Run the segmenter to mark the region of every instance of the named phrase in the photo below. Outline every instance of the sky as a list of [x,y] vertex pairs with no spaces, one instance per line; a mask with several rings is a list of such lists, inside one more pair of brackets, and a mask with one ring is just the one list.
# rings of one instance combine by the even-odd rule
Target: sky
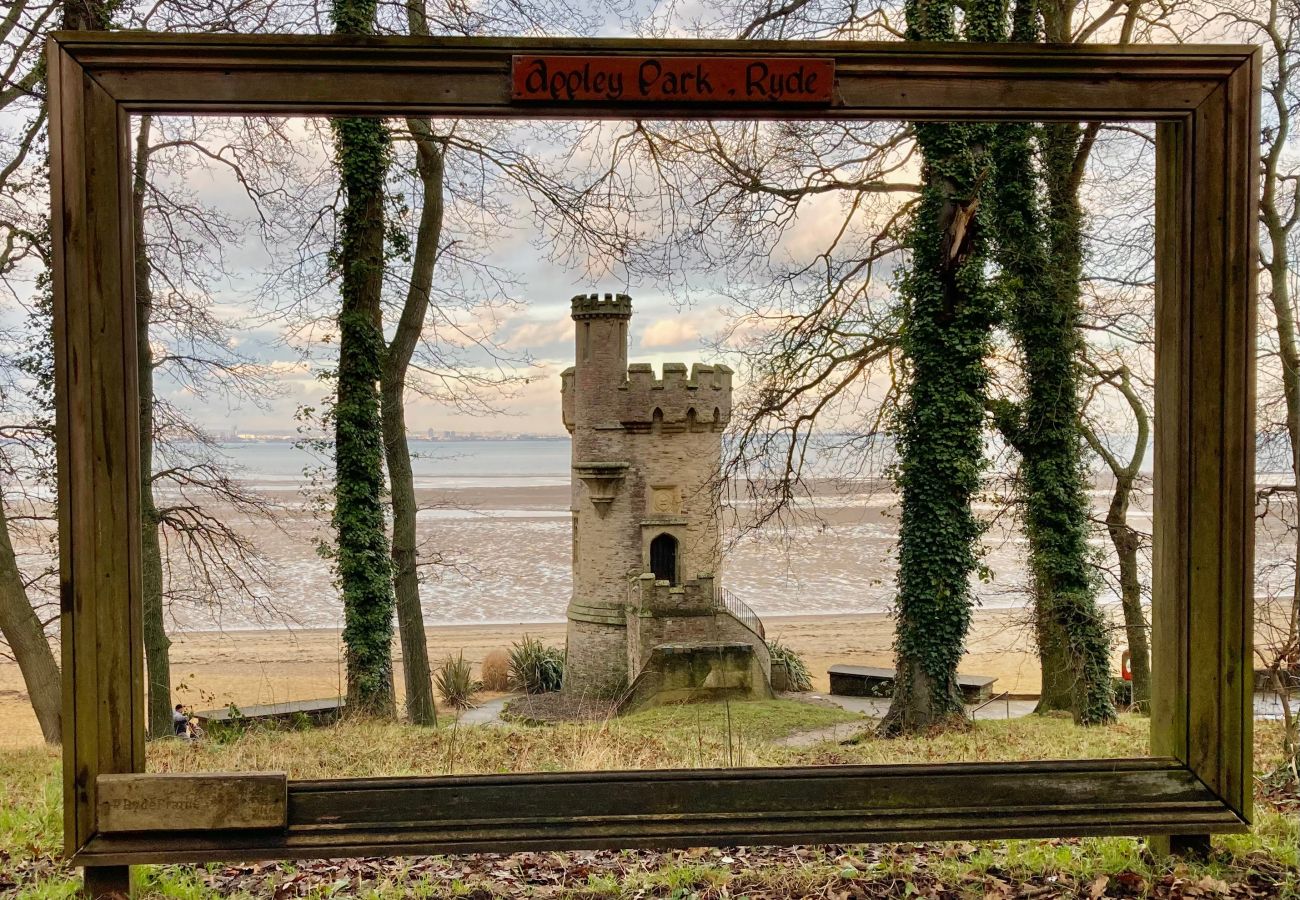
[[[493,262],[511,268],[517,276],[519,306],[502,311],[496,337],[503,351],[523,361],[506,369],[520,381],[492,402],[500,411],[495,415],[475,414],[408,393],[406,412],[409,431],[516,432],[564,435],[560,409],[560,371],[573,364],[574,324],[570,317],[570,298],[577,293],[620,292],[632,295],[634,312],[630,329],[629,361],[649,363],[715,361],[721,358],[705,344],[722,326],[721,298],[699,297],[688,308],[652,284],[589,276],[546,260],[531,245],[536,234],[524,227],[500,241],[493,254]],[[194,415],[202,425],[217,432],[274,433],[294,430],[294,413],[301,405],[318,405],[331,390],[317,375],[330,364],[328,358],[305,360],[300,351],[305,341],[286,342],[281,322],[257,322],[255,293],[257,252],[231,253],[233,285],[219,290],[220,315],[235,325],[234,341],[240,352],[272,366],[276,395],[255,401],[193,392],[165,378],[159,379],[159,393]]]
[[[493,414],[478,414],[408,392],[406,412],[409,431],[562,434],[559,373],[573,362],[573,324],[569,317],[569,300],[575,293],[625,292],[634,298],[628,360],[661,366],[666,362],[727,362],[741,372],[736,385],[743,390],[743,367],[735,356],[720,356],[712,345],[728,321],[726,292],[738,291],[737,285],[720,281],[720,273],[703,267],[690,273],[692,288],[687,306],[681,292],[651,280],[603,270],[603,260],[575,259],[553,246],[527,213],[528,205],[515,197],[496,216],[506,226],[479,240],[486,265],[510,272],[508,291],[517,303],[496,313],[495,337],[504,353],[516,359],[503,368],[515,381],[508,393],[493,398]],[[256,225],[256,213],[231,171],[191,152],[156,174],[161,182],[234,223],[219,243],[225,274],[204,283],[214,316],[229,329],[231,343],[240,353],[265,366],[271,391],[256,398],[195,389],[161,374],[156,380],[157,395],[191,414],[199,424],[215,432],[291,434],[297,429],[297,412],[304,407],[320,407],[333,388],[319,376],[331,367],[330,348],[316,340],[323,332],[293,332],[265,314],[285,287],[282,279],[268,289],[268,273],[283,270],[294,246],[271,246]],[[841,199],[828,193],[803,204],[801,217],[772,252],[786,259],[809,259],[831,242],[842,219]],[[330,154],[321,134],[296,119],[287,125],[307,162],[327,169]],[[326,279],[317,261],[312,291],[320,309],[330,310],[337,302],[336,284]],[[465,209],[475,205],[469,201],[456,224],[466,236],[484,229]],[[434,282],[454,290],[458,273],[441,265]],[[533,150],[585,152],[582,147],[566,148],[543,136]],[[498,299],[492,286],[479,283],[468,290],[485,299]],[[318,205],[334,202],[332,182],[313,197]],[[490,364],[485,354],[467,351],[470,364]],[[459,184],[460,195],[473,201],[472,180]],[[1149,172],[1140,172],[1137,179],[1149,193]],[[879,290],[890,291],[888,277],[876,277]],[[214,132],[209,146],[222,147],[222,135]],[[154,123],[165,135],[172,124]]]
[[[522,362],[505,368],[517,380],[508,393],[493,398],[496,415],[475,414],[408,392],[406,407],[408,430],[564,434],[560,410],[560,372],[573,362],[573,323],[569,316],[570,297],[577,293],[620,292],[632,295],[634,313],[630,329],[629,362],[649,362],[659,369],[664,362],[737,361],[722,357],[708,345],[725,323],[723,298],[709,291],[709,272],[699,271],[688,303],[654,282],[605,271],[601,260],[557,260],[543,232],[532,224],[526,203],[514,199],[515,215],[483,245],[486,263],[512,273],[509,289],[517,304],[496,313],[495,338],[504,352]],[[316,340],[322,332],[291,334],[282,322],[258,314],[277,299],[266,297],[267,273],[284,267],[284,260],[253,227],[240,230],[221,248],[226,275],[202,284],[212,295],[212,308],[230,328],[237,351],[268,366],[275,391],[256,400],[195,391],[160,374],[156,381],[157,394],[189,412],[200,424],[218,433],[288,433],[296,429],[295,412],[303,406],[318,406],[332,389],[318,375],[330,366],[329,348]],[[255,212],[230,172],[191,154],[161,176],[162,181],[233,218],[252,221]],[[812,222],[796,231],[787,252],[803,253],[816,245],[826,227]],[[434,284],[455,283],[459,273],[439,264]],[[336,284],[322,288],[318,300],[336,302]],[[470,350],[469,357],[487,363],[486,355]],[[459,225],[468,232],[477,226],[466,218]],[[470,313],[469,320],[481,322],[488,314]],[[475,288],[487,298],[494,294],[480,285]],[[310,345],[313,358],[305,358],[303,351]],[[303,140],[320,138],[303,131]]]

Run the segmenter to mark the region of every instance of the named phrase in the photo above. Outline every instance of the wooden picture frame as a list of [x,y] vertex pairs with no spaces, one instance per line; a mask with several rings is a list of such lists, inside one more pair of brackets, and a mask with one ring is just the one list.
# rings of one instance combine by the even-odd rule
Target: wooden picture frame
[[[1160,835],[1175,843],[1248,828],[1251,812],[1251,640],[1252,634],[1256,220],[1261,54],[1254,46],[1126,47],[821,42],[435,39],[62,33],[48,48],[53,220],[62,611],[66,851],[86,868],[90,893],[125,884],[132,863],[530,849],[1135,834]],[[140,606],[140,485],[131,229],[128,208],[129,116],[141,112],[227,115],[338,114],[596,118],[736,118],[1152,120],[1157,123],[1156,455],[1151,759],[535,774],[288,782],[284,828],[106,832],[97,818],[98,778],[144,772],[144,700]],[[836,80],[832,102],[826,106],[511,102],[510,60],[513,54],[792,57],[834,60]]]

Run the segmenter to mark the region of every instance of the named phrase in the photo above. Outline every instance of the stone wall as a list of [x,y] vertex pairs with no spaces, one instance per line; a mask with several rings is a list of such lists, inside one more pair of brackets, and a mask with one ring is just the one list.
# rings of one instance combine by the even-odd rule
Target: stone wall
[[626,665],[626,651],[628,631],[624,624],[614,625],[580,620],[570,615],[567,630],[567,646],[564,690],[566,694],[609,698],[620,695],[627,687],[629,675]]

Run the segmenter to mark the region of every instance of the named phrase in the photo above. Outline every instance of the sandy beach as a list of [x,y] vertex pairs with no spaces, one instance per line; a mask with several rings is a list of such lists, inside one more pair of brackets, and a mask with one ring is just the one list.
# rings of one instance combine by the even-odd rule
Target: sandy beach
[[[338,630],[333,629],[189,632],[173,636],[172,659],[173,682],[177,701],[193,705],[196,709],[219,707],[232,702],[239,706],[338,696],[346,679]],[[801,652],[813,673],[817,690],[827,690],[827,667],[835,663],[892,666],[893,621],[883,613],[848,616],[765,617],[767,633]],[[1035,693],[1039,686],[1038,668],[1022,610],[978,610],[963,672],[997,677],[996,691]],[[563,623],[449,626],[428,629],[430,656],[435,662],[460,651],[477,667],[490,650],[507,647],[526,633],[559,646],[565,641]],[[39,744],[40,734],[16,664],[0,661],[0,748]]]
[[[571,595],[572,535],[567,441],[425,445],[417,457],[418,536],[427,559],[434,553],[439,565],[427,567],[421,593],[432,661],[462,652],[476,667],[490,650],[508,647],[527,633],[562,647],[565,610]],[[341,606],[330,565],[317,553],[317,539],[328,535],[328,522],[304,491],[304,456],[286,444],[228,447],[247,487],[272,502],[272,521],[247,518],[237,509],[213,509],[255,546],[265,576],[253,599],[186,581],[184,565],[175,571],[177,593],[168,608],[174,699],[200,709],[333,697],[343,692],[345,668],[339,637]],[[816,501],[756,531],[742,532],[723,549],[722,583],[763,617],[769,638],[780,639],[804,656],[820,691],[828,688],[826,668],[836,663],[893,666],[893,622],[887,611],[895,599],[896,498],[883,481],[811,481]],[[971,584],[978,605],[961,672],[996,677],[995,691],[1034,695],[1039,689],[1038,665],[1027,620],[1023,537],[1012,517],[998,515],[999,506],[982,501],[978,512],[992,521],[982,543],[987,577]],[[17,666],[0,656],[0,747],[33,744],[41,739]],[[49,565],[47,533],[36,531],[19,535],[19,558],[26,567]],[[1137,527],[1150,528],[1143,496],[1131,514]],[[1119,615],[1108,583],[1099,597],[1110,616]],[[1097,484],[1091,499],[1098,510],[1109,500],[1105,485]],[[1105,554],[1109,544],[1099,532],[1092,541]],[[744,502],[727,515],[744,518]]]

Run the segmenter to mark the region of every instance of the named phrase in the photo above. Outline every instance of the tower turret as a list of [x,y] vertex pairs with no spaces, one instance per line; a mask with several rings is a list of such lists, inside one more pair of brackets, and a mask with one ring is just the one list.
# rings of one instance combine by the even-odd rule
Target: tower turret
[[573,402],[566,405],[566,422],[574,436],[574,462],[610,462],[618,442],[605,439],[604,428],[619,425],[621,410],[614,401],[617,397],[615,390],[627,380],[628,327],[632,312],[631,298],[624,294],[591,294],[575,295],[571,301],[571,315],[575,325],[575,362],[570,379],[565,380],[566,392]]

